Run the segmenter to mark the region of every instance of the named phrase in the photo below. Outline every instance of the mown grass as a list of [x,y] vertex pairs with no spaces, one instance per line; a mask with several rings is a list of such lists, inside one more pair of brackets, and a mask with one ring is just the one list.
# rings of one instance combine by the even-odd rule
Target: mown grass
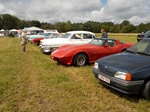
[[[22,54],[21,50],[21,46],[18,38],[10,38],[6,37],[4,38],[0,38],[0,112],[146,112],[150,111],[150,102],[137,96],[131,96],[120,93],[110,89],[100,84],[94,77],[92,72],[92,68],[93,64],[87,66],[81,67],[66,66],[58,64],[50,59],[50,55],[46,55],[41,52],[38,46],[34,46],[33,44],[27,43],[27,52]],[[122,35],[112,35],[108,34],[113,38],[117,38],[125,42],[131,42],[135,43],[136,41],[135,35],[130,36]]]

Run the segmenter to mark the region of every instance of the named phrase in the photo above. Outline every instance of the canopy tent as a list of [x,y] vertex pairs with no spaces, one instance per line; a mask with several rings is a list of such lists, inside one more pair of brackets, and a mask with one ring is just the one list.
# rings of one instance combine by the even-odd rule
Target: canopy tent
[[19,30],[13,29],[11,30],[9,31],[11,32],[17,32]]
[[2,29],[0,31],[3,32],[6,30]]
[[37,27],[32,26],[34,27],[23,28],[25,29],[22,30],[29,31],[43,31],[45,30]]

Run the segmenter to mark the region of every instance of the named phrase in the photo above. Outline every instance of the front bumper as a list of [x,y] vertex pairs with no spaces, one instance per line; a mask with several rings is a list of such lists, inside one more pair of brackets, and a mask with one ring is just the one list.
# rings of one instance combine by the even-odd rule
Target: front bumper
[[[92,70],[96,78],[103,84],[113,89],[123,93],[126,94],[139,94],[141,88],[144,82],[144,80],[136,81],[127,81],[111,76],[106,74],[102,72],[97,69],[95,69],[94,66]],[[98,77],[99,74],[104,77],[105,77],[110,80],[110,83],[108,83],[104,81],[103,81],[100,79]]]
[[58,62],[59,63],[67,65],[71,65],[72,63],[72,57],[71,56],[69,57],[59,57],[51,56],[51,60],[52,59]]
[[43,53],[51,53],[51,52],[50,48],[46,46],[40,45],[40,48]]

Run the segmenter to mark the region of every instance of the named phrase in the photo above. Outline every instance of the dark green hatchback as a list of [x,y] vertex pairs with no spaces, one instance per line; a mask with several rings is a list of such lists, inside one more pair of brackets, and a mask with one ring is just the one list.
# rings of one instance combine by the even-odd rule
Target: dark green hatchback
[[124,52],[108,56],[97,60],[94,64],[94,66],[92,70],[94,74],[94,75],[100,82],[109,87],[116,90],[121,92],[125,94],[139,94],[145,98],[148,99],[150,99],[150,39],[147,38],[142,40],[126,50]]

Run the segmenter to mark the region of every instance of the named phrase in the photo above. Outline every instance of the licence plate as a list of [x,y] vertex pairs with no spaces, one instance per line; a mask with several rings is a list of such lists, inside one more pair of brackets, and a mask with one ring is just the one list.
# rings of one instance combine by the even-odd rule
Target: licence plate
[[105,82],[110,84],[110,79],[107,78],[103,76],[102,77],[99,73],[98,77],[99,79]]

